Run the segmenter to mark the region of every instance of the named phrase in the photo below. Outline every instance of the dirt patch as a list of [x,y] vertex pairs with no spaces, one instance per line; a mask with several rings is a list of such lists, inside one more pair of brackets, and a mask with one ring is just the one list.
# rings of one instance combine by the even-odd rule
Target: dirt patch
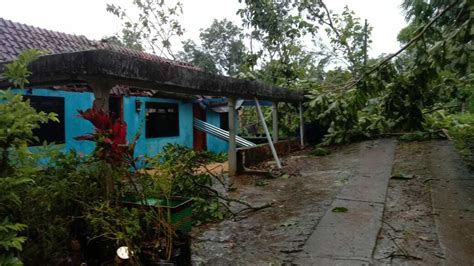
[[[323,157],[308,156],[309,150],[294,153],[283,158],[284,169],[278,178],[269,179],[257,176],[239,176],[230,180],[238,190],[231,195],[235,198],[239,198],[258,206],[263,204],[272,203],[272,207],[258,211],[236,219],[223,221],[198,227],[193,230],[192,258],[193,264],[218,265],[228,264],[233,265],[250,265],[276,263],[289,263],[302,249],[303,245],[318,223],[343,185],[348,181],[357,166],[357,158],[359,154],[359,143],[332,149],[331,155]],[[268,162],[264,167],[271,168],[273,163]]]
[[392,174],[392,178],[389,183],[382,226],[374,253],[374,261],[378,264],[412,264],[435,265],[442,264],[444,260],[444,255],[439,243],[435,223],[431,197],[431,181],[433,180],[430,168],[429,153],[431,152],[429,142],[402,143],[397,146]]

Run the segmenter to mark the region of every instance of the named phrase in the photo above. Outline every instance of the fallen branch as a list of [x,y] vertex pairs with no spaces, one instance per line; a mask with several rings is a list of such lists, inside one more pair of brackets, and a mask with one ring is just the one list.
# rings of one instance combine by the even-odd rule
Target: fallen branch
[[402,258],[414,260],[422,260],[422,258],[415,256],[404,254],[397,254],[394,252],[389,255],[383,258]]
[[[422,38],[425,32],[442,16],[459,2],[459,0],[455,0],[457,1],[454,1],[437,15],[428,23],[424,26],[420,32],[398,51],[390,55],[377,65],[367,72],[364,74],[368,75],[374,72],[379,68],[404,51],[421,38]],[[358,82],[362,79],[361,77]]]
[[430,181],[436,180],[440,180],[441,179],[433,178],[429,178],[425,180],[422,182],[424,184]]
[[213,188],[208,186],[197,183],[195,180],[191,179],[191,182],[195,185],[204,189],[211,193],[209,196],[218,198],[225,201],[227,203],[233,202],[236,203],[246,206],[247,207],[236,212],[232,211],[230,207],[230,205],[223,204],[230,213],[234,216],[236,216],[245,211],[256,211],[267,208],[272,206],[272,204],[271,203],[262,205],[263,206],[254,206],[247,202],[241,200],[223,196],[220,192]]
[[398,51],[388,56],[379,63],[366,72],[358,79],[349,81],[346,85],[342,86],[342,89],[346,90],[353,87],[363,80],[365,75],[367,76],[377,71],[391,60],[400,54],[422,38],[426,31],[442,16],[459,2],[459,0],[455,0],[448,6],[440,12],[430,21],[422,28],[422,30]]
[[383,220],[381,220],[381,222],[389,227],[395,232],[399,232],[401,231],[395,228],[389,223]]

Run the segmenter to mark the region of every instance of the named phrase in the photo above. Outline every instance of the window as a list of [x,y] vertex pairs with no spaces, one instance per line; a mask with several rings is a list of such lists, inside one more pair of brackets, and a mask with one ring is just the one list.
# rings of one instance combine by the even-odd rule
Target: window
[[220,128],[227,131],[229,130],[229,123],[228,114],[227,112],[225,113],[220,113]]
[[109,99],[109,109],[111,118],[114,120],[120,119],[121,120],[123,116],[122,113],[122,98],[120,97],[112,97],[112,95]]
[[145,105],[146,113],[146,117],[145,134],[146,138],[168,137],[175,136],[179,136],[179,110],[178,104],[166,103],[146,102]]
[[40,127],[33,130],[34,135],[39,138],[39,141],[32,143],[32,146],[41,145],[45,141],[50,142],[61,143],[65,143],[65,126],[64,115],[65,109],[64,102],[64,98],[60,97],[33,96],[30,95],[23,95],[24,99],[28,99],[30,101],[30,105],[39,112],[39,111],[43,111],[47,113],[53,112],[56,113],[60,123],[56,122],[50,121],[44,124],[40,124]]

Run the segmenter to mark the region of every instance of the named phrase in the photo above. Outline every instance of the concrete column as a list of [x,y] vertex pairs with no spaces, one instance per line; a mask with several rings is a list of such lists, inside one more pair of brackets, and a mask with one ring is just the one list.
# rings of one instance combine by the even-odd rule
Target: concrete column
[[278,104],[277,102],[273,102],[272,105],[272,116],[273,120],[272,124],[273,130],[273,142],[276,143],[278,142],[279,135],[278,134],[279,130],[278,125]]
[[304,124],[303,111],[303,107],[301,101],[299,104],[299,108],[300,132],[300,144],[301,148],[304,148],[305,144],[304,139]]
[[[88,80],[88,83],[92,90],[94,94],[94,99],[92,108],[95,110],[100,110],[106,113],[110,112],[109,111],[109,103],[110,93],[113,86],[109,83],[101,80]],[[113,177],[108,173],[102,173],[103,181],[105,185],[105,193],[106,197],[110,199],[115,191],[115,187]]]
[[89,85],[92,89],[94,96],[93,108],[97,110],[101,110],[107,113],[109,112],[109,103],[110,93],[113,86],[112,84],[104,81],[98,80],[89,80]]
[[236,175],[237,169],[237,164],[236,143],[236,125],[235,121],[236,117],[236,112],[235,108],[236,104],[236,99],[234,98],[228,98],[228,111],[229,133],[229,142],[228,153],[229,175],[232,176]]

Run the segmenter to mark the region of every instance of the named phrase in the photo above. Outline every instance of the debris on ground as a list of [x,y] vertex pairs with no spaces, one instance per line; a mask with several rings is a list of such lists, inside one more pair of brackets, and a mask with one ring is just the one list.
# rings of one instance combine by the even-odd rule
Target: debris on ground
[[320,147],[316,147],[310,154],[314,156],[325,156],[330,154],[330,151],[328,149]]

